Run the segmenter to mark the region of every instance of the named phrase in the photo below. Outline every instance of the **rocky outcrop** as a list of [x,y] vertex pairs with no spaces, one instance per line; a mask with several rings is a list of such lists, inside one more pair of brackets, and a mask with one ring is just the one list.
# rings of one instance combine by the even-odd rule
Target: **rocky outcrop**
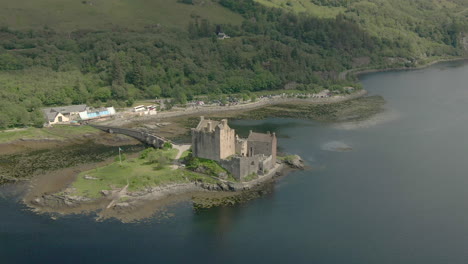
[[53,195],[45,195],[41,197],[39,197],[31,201],[31,204],[42,207],[55,208],[73,207],[77,207],[87,202],[92,202],[93,200],[89,198],[80,196],[75,196],[61,195],[55,194]]
[[297,169],[304,169],[304,163],[301,157],[297,155],[291,155],[293,156],[289,156],[285,159],[285,163],[291,167]]

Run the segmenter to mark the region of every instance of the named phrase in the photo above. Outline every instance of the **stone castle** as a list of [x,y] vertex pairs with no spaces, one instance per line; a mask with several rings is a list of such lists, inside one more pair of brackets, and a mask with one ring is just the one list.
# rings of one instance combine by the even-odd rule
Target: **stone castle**
[[209,159],[217,161],[237,179],[241,180],[245,177],[252,174],[263,175],[276,166],[277,139],[275,133],[257,133],[250,131],[248,138],[244,139],[235,134],[235,130],[230,128],[226,119],[219,121],[209,120],[202,117],[197,127],[192,129],[192,152],[195,157]]

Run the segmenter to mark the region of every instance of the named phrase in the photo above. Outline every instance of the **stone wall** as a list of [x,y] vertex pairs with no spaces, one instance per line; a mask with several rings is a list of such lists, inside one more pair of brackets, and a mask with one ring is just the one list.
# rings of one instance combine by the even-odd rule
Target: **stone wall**
[[255,156],[249,157],[238,156],[232,157],[228,160],[220,160],[221,166],[231,173],[236,180],[241,180],[251,174],[255,174],[262,175],[266,171],[271,169],[275,165],[274,163],[272,167],[272,156],[256,155]]
[[262,175],[266,171],[275,166],[276,162],[276,134],[249,133],[249,139],[242,139],[235,135],[235,130],[229,127],[226,118],[220,121],[206,120],[202,117],[196,128],[192,129],[192,150],[195,157],[203,158],[217,161],[237,179],[240,180],[253,173]]
[[236,148],[235,150],[236,154],[243,156],[246,156],[248,151],[247,146],[247,140],[236,137]]
[[250,140],[250,138],[247,142],[247,146],[250,157],[252,155],[262,154],[266,156],[270,156],[271,155],[273,159],[273,164],[276,163],[277,149],[277,141],[276,136],[274,133],[271,135],[271,139],[269,142],[261,141]]
[[216,128],[215,133],[219,133],[220,155],[220,159],[224,159],[233,155],[235,155],[236,151],[236,139],[235,130],[230,128],[227,124],[227,120],[223,119],[221,122],[221,125]]
[[220,156],[219,133],[212,132],[198,131],[194,129],[192,131],[192,151],[194,156],[197,157],[220,161]]
[[230,128],[227,124],[227,120],[222,120],[220,124],[217,124],[213,129],[211,121],[209,121],[206,123],[208,127],[206,128],[203,127],[199,129],[192,129],[192,148],[194,156],[197,157],[209,159],[219,161],[235,154],[236,152],[236,139],[235,130]]

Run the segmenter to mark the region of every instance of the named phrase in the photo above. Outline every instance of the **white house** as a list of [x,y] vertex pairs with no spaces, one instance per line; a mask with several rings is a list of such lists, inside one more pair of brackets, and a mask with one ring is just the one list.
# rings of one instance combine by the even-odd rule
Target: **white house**
[[79,114],[81,111],[85,111],[87,107],[85,104],[80,105],[62,106],[57,107],[47,108],[42,109],[43,112],[47,120],[48,125],[64,123],[68,123],[71,121],[79,118]]

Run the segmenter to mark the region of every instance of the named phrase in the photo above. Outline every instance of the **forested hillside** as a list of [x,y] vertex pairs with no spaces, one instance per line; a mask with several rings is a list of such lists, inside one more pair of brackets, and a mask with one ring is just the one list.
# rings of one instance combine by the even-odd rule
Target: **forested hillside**
[[[297,89],[316,91],[326,88],[339,91],[342,86],[352,84],[354,80],[337,80],[338,72],[357,67],[380,67],[413,66],[428,57],[441,56],[461,56],[465,53],[460,43],[464,33],[468,32],[461,8],[467,5],[461,2],[445,1],[454,5],[449,8],[440,6],[433,13],[441,21],[429,19],[430,7],[423,7],[420,0],[404,5],[403,1],[396,0],[348,1],[312,0],[309,6],[318,6],[322,15],[318,16],[313,12],[298,12],[294,6],[302,1],[284,1],[270,0],[268,5],[281,8],[272,8],[250,0],[232,0],[198,1],[194,0],[124,1],[63,1],[63,5],[56,5],[58,0],[38,1],[30,5],[23,1],[0,0],[9,11],[1,10],[0,49],[0,128],[43,124],[42,116],[38,110],[43,106],[85,103],[93,105],[131,105],[135,99],[162,97],[171,97],[182,103],[196,95],[216,95],[280,89],[290,82],[298,83]],[[220,40],[215,35],[217,25],[232,38]],[[405,12],[396,13],[395,1],[407,8]],[[38,18],[31,14],[47,14],[48,18]],[[160,15],[150,19],[151,10]],[[454,8],[460,11],[456,14],[451,14]],[[410,9],[417,2],[420,6]],[[423,10],[413,14],[411,10]],[[90,9],[98,7],[93,14]]]
[[[354,22],[370,34],[381,39],[392,40],[407,48],[407,57],[419,57],[443,55],[450,52],[450,48],[460,46],[458,34],[466,28],[468,17],[468,1],[460,0],[343,0],[255,0],[260,3],[298,13],[302,12],[316,16],[323,14],[329,17],[336,17],[338,13],[343,15],[346,20]],[[388,55],[392,56],[391,51]]]

